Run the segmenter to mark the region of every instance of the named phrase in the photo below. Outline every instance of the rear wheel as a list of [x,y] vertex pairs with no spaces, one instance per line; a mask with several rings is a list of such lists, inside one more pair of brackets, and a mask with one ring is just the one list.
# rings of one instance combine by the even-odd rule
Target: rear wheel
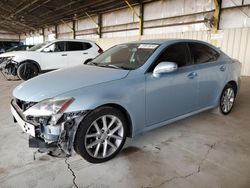
[[26,63],[23,63],[18,67],[17,72],[18,77],[23,80],[27,80],[33,77],[38,75],[38,68],[36,67],[37,66],[29,62],[24,62]]
[[232,84],[227,84],[222,93],[220,100],[220,111],[225,115],[229,114],[231,111],[233,107],[236,95],[236,93],[235,89]]
[[83,158],[92,163],[99,163],[107,161],[115,157],[122,148],[125,142],[127,134],[127,124],[124,115],[120,111],[115,109],[111,107],[102,107],[94,111],[89,114],[81,123],[76,134],[75,144],[75,148],[76,152],[80,154]]

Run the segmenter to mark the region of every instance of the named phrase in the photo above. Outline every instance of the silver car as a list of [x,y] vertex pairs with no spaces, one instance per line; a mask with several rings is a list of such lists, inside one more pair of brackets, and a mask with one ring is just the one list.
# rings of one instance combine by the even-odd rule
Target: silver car
[[11,110],[14,117],[24,131],[30,135],[29,143],[31,147],[36,147],[55,155],[64,153],[69,156],[74,151],[90,162],[97,163],[106,161],[114,157],[122,148],[127,137],[133,137],[139,134],[206,110],[218,107],[225,116],[231,111],[237,94],[239,90],[241,64],[237,61],[230,58],[220,50],[207,43],[199,41],[183,40],[157,40],[133,42],[115,46],[100,55],[88,64],[59,70],[42,75],[20,84],[13,92],[14,98],[11,103]]

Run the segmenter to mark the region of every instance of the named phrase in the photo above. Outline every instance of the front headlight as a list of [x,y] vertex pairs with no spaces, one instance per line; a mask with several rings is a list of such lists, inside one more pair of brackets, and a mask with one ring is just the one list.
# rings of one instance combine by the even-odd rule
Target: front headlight
[[26,110],[24,113],[25,116],[49,116],[59,114],[64,112],[69,105],[73,102],[74,98],[59,99],[59,98],[57,99],[47,99],[38,103],[35,105]]
[[3,62],[12,60],[14,57],[15,56],[12,56],[8,57],[0,57],[0,63],[4,63]]
[[15,56],[10,56],[8,57],[4,57],[2,58],[2,62],[8,62],[12,60]]

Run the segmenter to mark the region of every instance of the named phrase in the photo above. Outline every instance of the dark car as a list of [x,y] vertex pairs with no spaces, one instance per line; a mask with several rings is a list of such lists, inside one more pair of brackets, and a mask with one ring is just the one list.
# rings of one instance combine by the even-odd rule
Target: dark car
[[5,52],[9,49],[15,46],[18,46],[24,44],[22,42],[16,41],[0,41],[0,54]]

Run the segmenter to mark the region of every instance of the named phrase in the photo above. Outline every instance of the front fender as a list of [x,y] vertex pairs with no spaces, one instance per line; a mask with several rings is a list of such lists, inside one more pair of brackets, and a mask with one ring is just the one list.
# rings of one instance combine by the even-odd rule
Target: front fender
[[79,89],[57,96],[58,97],[74,97],[75,99],[71,105],[67,108],[65,112],[70,112],[84,110],[92,110],[104,105],[109,104],[115,104],[120,106],[124,108],[128,113],[130,117],[132,126],[132,136],[140,133],[143,129],[145,125],[145,78],[143,74],[142,76],[135,78],[129,78],[113,81]]
[[18,63],[21,63],[27,61],[33,61],[38,63],[39,65],[40,61],[40,56],[39,52],[22,52],[24,53],[19,53],[14,56],[12,60]]

